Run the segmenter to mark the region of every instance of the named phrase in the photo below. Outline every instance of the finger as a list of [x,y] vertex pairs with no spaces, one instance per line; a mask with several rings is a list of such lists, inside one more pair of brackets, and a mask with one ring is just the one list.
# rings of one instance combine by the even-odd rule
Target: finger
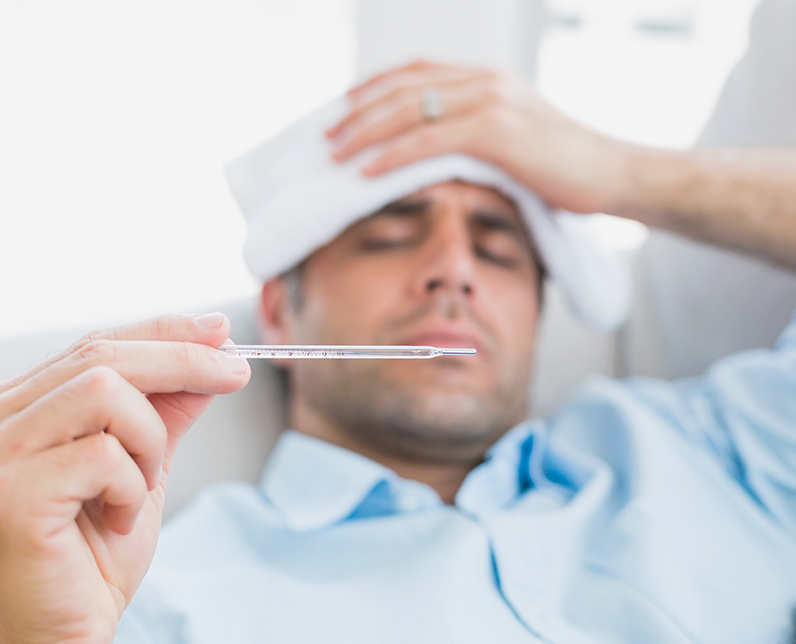
[[362,169],[362,174],[366,176],[377,176],[403,166],[428,158],[454,152],[466,152],[466,144],[468,131],[472,128],[474,119],[468,118],[462,118],[455,120],[449,120],[420,127],[400,136],[385,146],[380,156],[370,164]]
[[407,64],[380,72],[370,77],[366,80],[348,90],[348,94],[352,96],[357,94],[396,75],[408,72],[415,72],[427,70],[433,68],[436,64],[430,61],[424,60],[416,60]]
[[229,320],[220,313],[189,315],[166,315],[142,321],[110,328],[94,330],[84,336],[67,348],[56,353],[17,378],[0,383],[0,394],[19,385],[90,344],[99,340],[149,340],[193,342],[218,347],[229,334],[230,327]]
[[9,495],[3,499],[4,514],[3,520],[14,524],[9,534],[52,536],[72,523],[85,502],[98,499],[104,504],[103,516],[109,529],[122,534],[130,533],[137,516],[147,497],[147,487],[142,473],[115,437],[101,432],[36,454],[29,458],[15,463],[7,469],[9,478],[14,482]]
[[477,81],[489,75],[489,71],[453,66],[434,67],[420,73],[397,71],[391,72],[380,81],[360,90],[351,96],[351,109],[345,117],[326,132],[327,137],[336,138],[340,136],[366,113],[386,102],[390,102],[396,95],[408,92],[417,102],[419,108],[422,90],[432,86],[438,89],[443,86],[447,86],[458,83],[467,83]]
[[229,321],[223,313],[217,312],[208,314],[197,314],[165,315],[145,320],[99,330],[89,334],[89,340],[103,339],[114,340],[178,340],[195,342],[215,346],[220,346],[221,342],[228,337],[230,328]]
[[348,118],[345,129],[339,134],[344,143],[331,156],[337,161],[344,161],[373,144],[393,137],[423,122],[423,118],[420,93],[400,89],[391,93],[382,100],[368,104],[367,109],[358,110]]
[[114,436],[131,456],[143,473],[149,490],[153,489],[161,480],[161,467],[166,450],[167,432],[163,421],[146,397],[109,367],[94,367],[51,391],[0,425],[0,463],[15,458],[24,458],[34,453],[102,431]]
[[87,370],[99,366],[111,367],[142,393],[172,393],[180,391],[209,394],[228,393],[239,390],[247,383],[251,373],[247,361],[243,358],[226,354],[212,347],[189,342],[96,340],[84,346],[0,397],[0,413],[5,418],[19,411],[48,392]]
[[[364,149],[387,140],[426,123],[422,107],[422,89],[401,89],[393,91],[383,99],[370,103],[362,110],[356,110],[358,117],[350,122],[342,136],[347,142],[332,155],[335,160],[343,161],[357,154]],[[468,81],[435,86],[438,92],[445,111],[444,117],[446,121],[476,109],[487,101],[483,83]]]
[[355,103],[382,92],[387,88],[395,87],[403,85],[437,82],[444,82],[476,76],[485,72],[481,68],[449,63],[441,63],[419,60],[406,65],[389,70],[376,75],[361,84],[350,89],[347,93],[351,101]]

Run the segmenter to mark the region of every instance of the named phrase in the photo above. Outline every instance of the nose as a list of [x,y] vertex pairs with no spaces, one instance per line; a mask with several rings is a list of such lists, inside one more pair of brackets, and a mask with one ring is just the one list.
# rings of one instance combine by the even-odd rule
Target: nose
[[[429,294],[436,290],[445,288],[451,283],[439,278],[434,279],[430,279],[426,285],[426,290]],[[453,284],[454,290],[460,290],[462,294],[468,296],[472,294],[473,289],[471,284],[463,281],[460,285]]]
[[449,225],[439,227],[423,253],[421,268],[417,275],[416,285],[423,295],[454,294],[460,297],[471,298],[475,295],[475,266],[472,243],[468,230],[464,226]]

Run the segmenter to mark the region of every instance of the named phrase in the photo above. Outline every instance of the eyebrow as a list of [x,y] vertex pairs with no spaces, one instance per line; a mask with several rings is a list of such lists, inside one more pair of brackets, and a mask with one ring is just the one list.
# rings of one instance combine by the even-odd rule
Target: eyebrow
[[430,200],[416,199],[401,199],[388,204],[375,213],[374,216],[383,215],[409,215],[420,214],[427,211],[431,205]]
[[528,238],[524,228],[520,223],[502,213],[486,211],[474,211],[471,216],[472,221],[478,225],[488,229],[507,232],[518,240],[524,243],[528,243]]

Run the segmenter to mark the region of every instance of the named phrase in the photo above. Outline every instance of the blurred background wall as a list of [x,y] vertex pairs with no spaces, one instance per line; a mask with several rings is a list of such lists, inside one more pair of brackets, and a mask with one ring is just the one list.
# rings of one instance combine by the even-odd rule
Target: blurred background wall
[[[168,311],[198,311],[257,292],[240,259],[244,227],[221,174],[222,164],[372,71],[419,56],[512,66],[535,79],[541,92],[556,105],[591,126],[634,141],[679,148],[693,144],[712,111],[725,78],[746,48],[749,19],[756,0],[369,0],[264,0],[103,2],[99,0],[0,0],[0,337],[74,327]],[[633,250],[647,235],[642,226],[602,217],[595,223],[612,245]]]

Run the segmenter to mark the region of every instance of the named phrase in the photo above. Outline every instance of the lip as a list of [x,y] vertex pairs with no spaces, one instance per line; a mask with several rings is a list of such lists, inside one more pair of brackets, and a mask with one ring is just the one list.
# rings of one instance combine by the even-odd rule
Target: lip
[[478,355],[483,355],[483,343],[473,334],[444,329],[428,329],[422,331],[416,332],[401,339],[399,344],[409,345],[430,346],[442,348],[475,348]]

